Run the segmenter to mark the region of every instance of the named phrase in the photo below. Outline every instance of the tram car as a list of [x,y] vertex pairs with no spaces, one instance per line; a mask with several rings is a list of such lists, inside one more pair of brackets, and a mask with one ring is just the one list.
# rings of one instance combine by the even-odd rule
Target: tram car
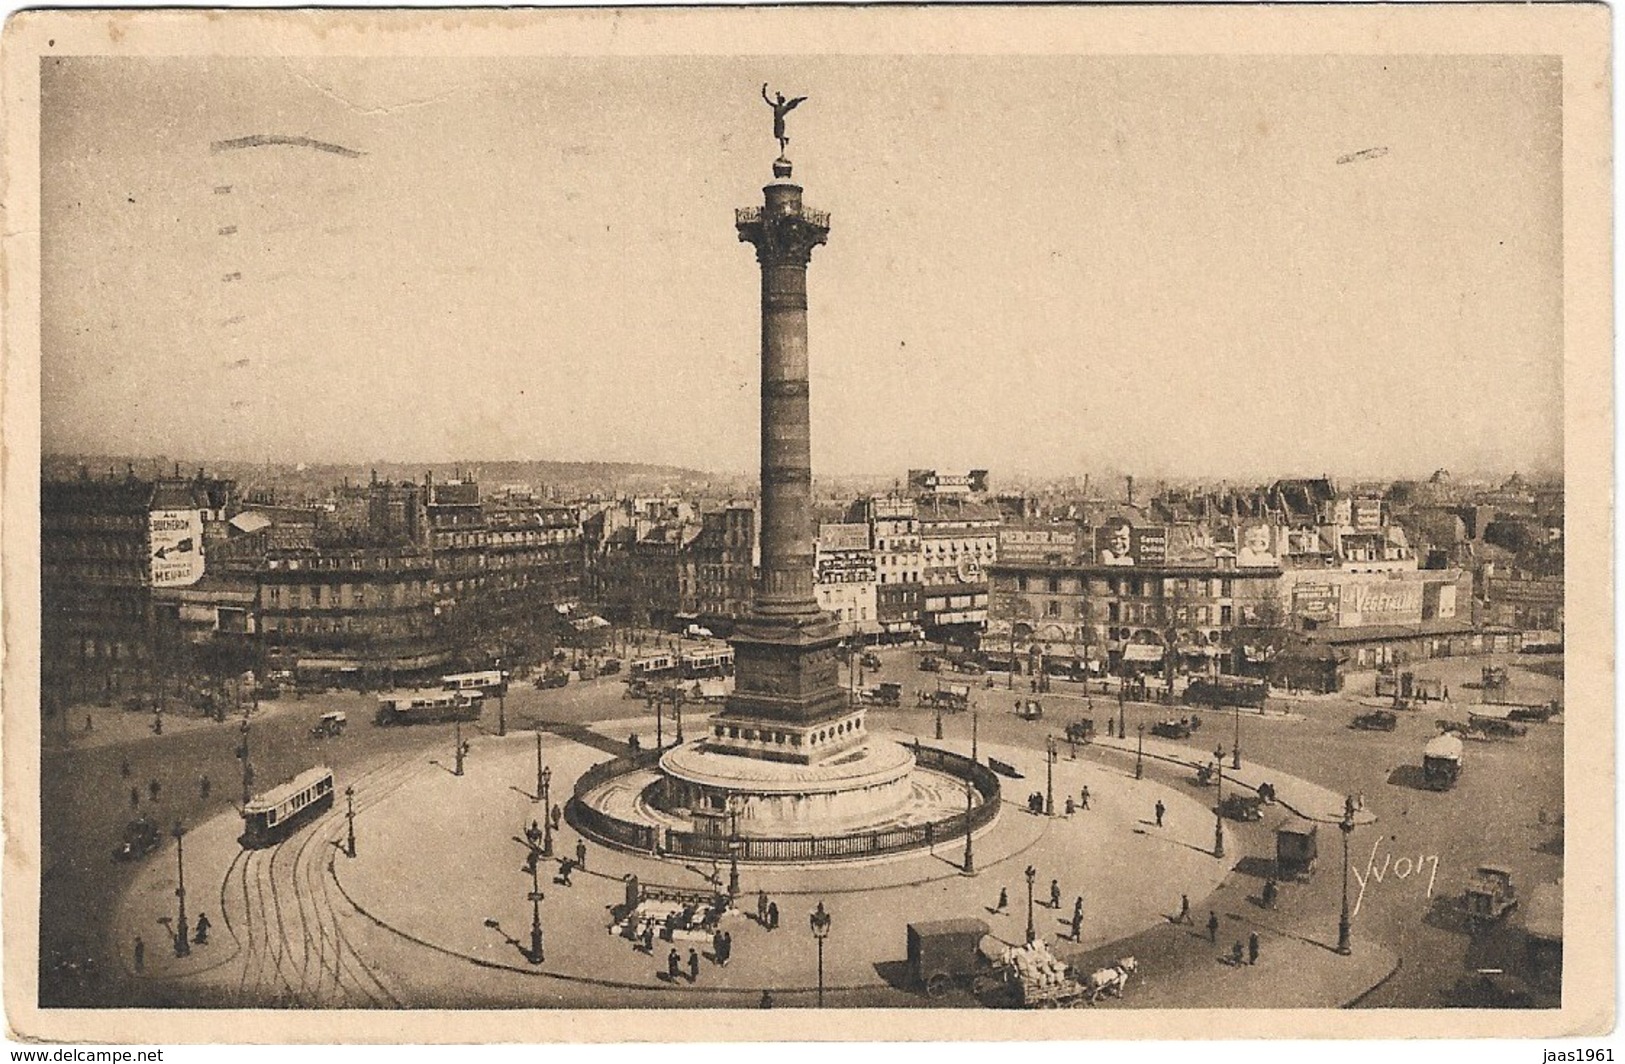
[[731,647],[708,647],[684,652],[681,657],[680,668],[683,679],[697,679],[711,677],[723,677],[733,673],[734,655]]
[[506,694],[511,674],[504,670],[487,670],[481,671],[448,675],[441,677],[443,690],[457,692],[477,693],[487,697],[499,697]]
[[242,814],[245,826],[241,842],[245,848],[260,848],[280,842],[301,826],[311,821],[333,805],[334,797],[333,771],[327,766],[317,766],[300,774],[293,779],[253,798],[244,806]]
[[453,691],[425,692],[413,692],[380,696],[374,723],[381,726],[408,724],[449,722],[454,720],[471,721],[479,719],[485,696],[477,692]]
[[673,676],[677,673],[678,663],[676,657],[669,653],[658,653],[633,660],[629,668],[629,680],[655,680]]

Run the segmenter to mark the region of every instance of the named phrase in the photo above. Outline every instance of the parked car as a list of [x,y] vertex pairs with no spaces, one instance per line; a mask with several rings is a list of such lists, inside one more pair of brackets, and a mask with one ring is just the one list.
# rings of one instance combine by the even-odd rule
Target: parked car
[[1351,727],[1362,730],[1394,731],[1397,726],[1398,717],[1393,711],[1380,710],[1356,716],[1353,720]]
[[134,860],[143,857],[157,849],[161,843],[161,835],[156,824],[145,818],[137,818],[126,825],[121,843],[114,849],[112,856],[116,860]]
[[882,661],[878,655],[871,651],[864,652],[860,659],[860,663],[864,668],[871,669],[880,669],[882,666]]
[[1263,819],[1262,807],[1263,799],[1255,795],[1232,795],[1225,796],[1220,806],[1220,814],[1226,818],[1243,822],[1257,822]]
[[940,659],[931,655],[926,655],[920,659],[918,667],[920,671],[935,672],[941,671],[942,666]]
[[605,658],[600,667],[600,673],[603,675],[611,675],[619,673],[622,664],[619,658]]
[[1483,924],[1498,920],[1518,905],[1511,872],[1504,867],[1492,865],[1479,866],[1462,894],[1462,907],[1470,928],[1475,928]]
[[1189,739],[1192,734],[1192,728],[1188,720],[1180,719],[1166,719],[1155,723],[1150,730],[1154,736],[1171,739]]
[[342,712],[325,712],[311,729],[310,734],[312,738],[335,737],[342,735],[347,725],[347,716]]

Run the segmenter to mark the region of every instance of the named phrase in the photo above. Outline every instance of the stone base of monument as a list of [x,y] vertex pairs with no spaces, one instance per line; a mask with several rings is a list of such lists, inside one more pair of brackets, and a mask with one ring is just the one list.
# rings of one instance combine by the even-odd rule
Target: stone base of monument
[[998,781],[991,771],[960,755],[873,737],[837,756],[811,765],[742,757],[703,739],[666,750],[657,764],[605,778],[576,796],[583,829],[605,843],[676,856],[767,862],[859,859],[904,853],[963,838],[968,813],[971,831],[979,831],[998,815]]

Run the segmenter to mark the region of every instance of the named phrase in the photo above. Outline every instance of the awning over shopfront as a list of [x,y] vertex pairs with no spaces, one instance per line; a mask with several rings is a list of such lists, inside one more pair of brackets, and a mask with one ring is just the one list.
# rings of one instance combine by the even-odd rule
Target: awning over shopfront
[[1129,644],[1124,646],[1121,659],[1128,662],[1160,662],[1164,657],[1163,647],[1150,644]]

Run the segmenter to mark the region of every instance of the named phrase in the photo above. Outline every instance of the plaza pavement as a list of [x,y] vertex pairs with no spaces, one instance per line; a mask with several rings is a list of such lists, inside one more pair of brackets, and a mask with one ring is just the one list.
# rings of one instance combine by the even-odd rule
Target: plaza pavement
[[[1054,773],[1058,809],[1087,783],[1094,808],[1071,817],[1036,817],[1025,810],[1025,794],[1044,787],[1042,751],[982,744],[979,753],[1013,763],[1027,778],[1009,781],[1001,818],[974,839],[978,875],[962,876],[963,843],[943,844],[934,854],[802,868],[741,866],[744,914],[727,918],[735,953],[726,969],[705,960],[697,983],[665,980],[666,942],[650,958],[608,932],[609,908],[622,900],[622,876],[699,888],[728,869],[626,854],[590,844],[588,865],[569,885],[543,882],[546,963],[533,967],[523,955],[531,919],[523,846],[513,840],[541,810],[530,798],[535,782],[533,733],[512,731],[506,738],[477,737],[462,778],[434,759],[409,754],[374,766],[356,778],[358,858],[343,856],[344,804],[276,850],[242,854],[235,816],[217,817],[187,835],[188,915],[209,910],[215,940],[181,960],[168,951],[158,919],[174,911],[174,863],[160,858],[144,868],[117,914],[119,940],[147,939],[147,980],[202,991],[226,1002],[357,1006],[389,1004],[751,1005],[767,987],[783,1005],[812,1004],[818,959],[806,916],[822,900],[836,923],[826,946],[825,983],[831,1003],[922,1004],[903,987],[904,927],[918,920],[976,916],[1007,943],[1023,940],[1026,917],[1024,866],[1035,865],[1037,901],[1047,902],[1049,879],[1061,880],[1062,907],[1035,906],[1035,928],[1057,951],[1088,964],[1129,950],[1141,958],[1128,1003],[1207,1007],[1238,996],[1237,1004],[1331,1004],[1353,997],[1385,973],[1378,952],[1340,959],[1283,919],[1296,906],[1323,912],[1325,899],[1288,897],[1265,934],[1265,964],[1239,972],[1219,963],[1216,950],[1168,922],[1183,892],[1199,910],[1210,896],[1239,931],[1253,882],[1210,856],[1212,814],[1192,787],[1154,778],[1190,750],[1157,750],[1155,770],[1136,782],[1130,763],[1069,758],[1064,744]],[[605,757],[604,751],[549,735],[543,741],[561,805],[565,783]],[[769,932],[754,921],[755,890],[764,888],[781,908],[781,928]],[[1314,809],[1329,801],[1281,773],[1263,770],[1280,791]],[[1086,901],[1082,942],[1062,941],[1075,896]],[[596,725],[608,737],[652,733],[651,719]],[[555,855],[573,854],[577,835],[567,824],[555,837]],[[1164,831],[1155,829],[1151,808],[1160,797],[1167,809]],[[991,912],[1001,886],[1010,893],[1008,910]],[[941,744],[968,754],[968,742]]]

